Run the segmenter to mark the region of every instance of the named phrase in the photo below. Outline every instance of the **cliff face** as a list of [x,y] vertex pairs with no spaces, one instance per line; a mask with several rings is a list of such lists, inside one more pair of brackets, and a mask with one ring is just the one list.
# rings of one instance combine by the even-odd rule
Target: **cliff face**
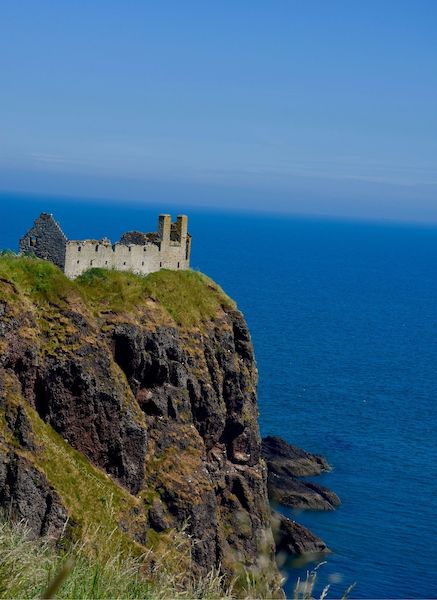
[[0,503],[17,518],[26,518],[36,534],[61,535],[67,519],[74,535],[81,535],[96,524],[104,537],[114,524],[117,536],[133,548],[157,547],[171,529],[186,527],[192,538],[193,567],[201,572],[218,566],[232,577],[246,567],[257,577],[273,588],[278,580],[266,487],[266,469],[260,455],[256,394],[257,374],[249,333],[242,315],[214,283],[193,272],[160,272],[144,280],[127,274],[94,271],[72,284],[52,265],[31,259],[2,258],[0,264]]

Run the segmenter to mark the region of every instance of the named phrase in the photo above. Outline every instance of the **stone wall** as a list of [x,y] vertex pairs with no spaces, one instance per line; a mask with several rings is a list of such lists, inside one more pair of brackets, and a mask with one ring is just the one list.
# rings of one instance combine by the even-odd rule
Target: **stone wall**
[[62,230],[51,214],[42,213],[36,220],[31,228],[20,241],[19,247],[22,254],[32,254],[42,259],[49,260],[63,270],[65,266],[65,258],[67,239]]
[[[70,278],[75,278],[84,272],[92,268],[104,268],[131,272],[145,275],[163,269],[181,270],[189,268],[190,248],[191,239],[187,231],[187,217],[179,217],[175,224],[171,224],[171,219],[169,215],[161,215],[159,224],[160,234],[160,242],[145,242],[141,244],[127,242],[131,239],[139,242],[139,232],[129,232],[123,235],[122,242],[112,245],[110,240],[102,240],[68,241],[66,246],[65,273]],[[174,230],[177,231],[177,236],[171,236],[172,225]]]

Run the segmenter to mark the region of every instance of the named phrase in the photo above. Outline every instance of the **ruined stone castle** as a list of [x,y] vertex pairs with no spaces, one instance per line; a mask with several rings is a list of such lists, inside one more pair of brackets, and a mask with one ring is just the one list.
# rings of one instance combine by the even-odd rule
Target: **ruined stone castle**
[[162,269],[189,269],[191,237],[187,230],[188,220],[186,216],[178,216],[176,222],[172,224],[170,215],[164,214],[159,215],[158,232],[146,233],[135,231],[124,233],[119,241],[114,244],[107,238],[99,240],[68,240],[60,226],[51,214],[41,213],[31,228],[20,240],[20,253],[34,255],[39,258],[49,260],[63,270],[67,277],[73,279],[89,269],[97,267],[131,272],[144,275]]

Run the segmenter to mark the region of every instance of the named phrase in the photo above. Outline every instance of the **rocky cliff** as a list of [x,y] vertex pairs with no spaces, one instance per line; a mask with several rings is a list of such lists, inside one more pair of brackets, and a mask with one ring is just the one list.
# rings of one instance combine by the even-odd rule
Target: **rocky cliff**
[[93,526],[99,533],[102,545],[114,535],[131,551],[159,547],[170,531],[185,527],[191,538],[192,569],[204,572],[218,566],[231,578],[249,569],[256,581],[276,590],[278,581],[266,485],[266,467],[260,455],[256,394],[257,374],[249,333],[243,317],[231,301],[213,282],[198,273],[161,271],[143,279],[126,273],[93,270],[71,283],[54,265],[31,258],[1,257],[0,262],[0,504],[16,519],[26,518],[34,533],[58,537],[67,530],[72,537],[83,538]]

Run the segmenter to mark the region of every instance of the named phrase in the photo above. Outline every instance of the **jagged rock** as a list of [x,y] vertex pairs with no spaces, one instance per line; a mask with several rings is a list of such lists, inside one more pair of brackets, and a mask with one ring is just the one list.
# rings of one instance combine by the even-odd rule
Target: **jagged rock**
[[295,446],[290,444],[278,436],[267,436],[262,439],[262,455],[268,465],[270,470],[274,470],[278,475],[282,472],[287,475],[300,476],[314,476],[326,471],[332,470],[325,458],[319,455],[309,453]]
[[46,535],[55,539],[60,537],[66,525],[68,514],[58,495],[48,483],[43,474],[34,467],[25,459],[12,451],[8,452],[0,448],[0,506],[11,519],[18,520],[23,520],[35,536]]
[[323,541],[306,528],[292,520],[275,511],[272,514],[272,527],[276,545],[276,550],[277,554],[283,553],[293,555],[298,555],[307,554],[316,555],[330,553],[329,549]]
[[126,402],[126,391],[122,381],[114,377],[111,361],[105,348],[88,346],[85,342],[72,356],[48,357],[37,373],[33,403],[40,416],[47,422],[77,449],[82,452],[96,464],[115,477],[133,493],[137,493],[141,488],[144,477],[144,463],[146,443],[146,430]]
[[269,498],[272,503],[277,503],[300,510],[332,510],[338,507],[341,503],[339,497],[332,491],[320,485],[310,482],[303,481],[293,476],[278,476],[272,472],[268,472],[268,488]]
[[148,516],[150,525],[155,531],[160,532],[164,531],[170,528],[171,524],[170,520],[167,515],[167,511],[160,499],[155,499],[151,507],[150,507]]
[[284,440],[275,436],[267,436],[262,443],[262,453],[267,465],[268,473],[268,490],[269,498],[272,503],[277,503],[300,510],[333,510],[341,504],[339,497],[333,492],[321,485],[299,479],[297,475],[317,475],[324,471],[330,470],[330,466],[323,457],[309,453],[289,444]]

